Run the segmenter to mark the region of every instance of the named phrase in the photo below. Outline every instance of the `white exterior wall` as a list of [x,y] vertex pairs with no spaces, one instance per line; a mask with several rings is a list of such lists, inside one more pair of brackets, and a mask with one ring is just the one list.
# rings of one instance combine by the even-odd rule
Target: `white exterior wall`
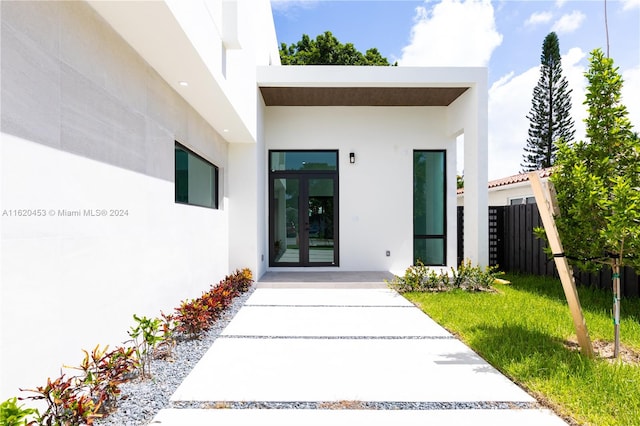
[[[446,134],[445,118],[446,108],[442,107],[267,107],[265,120],[267,149],[282,149],[339,150],[339,230],[340,270],[371,270],[400,272],[413,263],[413,150],[447,150],[447,188],[455,188],[455,139]],[[454,266],[456,262],[456,238],[455,191],[447,190],[447,266]],[[349,164],[349,152],[355,152],[356,164]],[[266,182],[263,191],[269,193]],[[387,249],[392,255],[386,256]]]
[[518,184],[502,187],[489,189],[488,195],[489,199],[489,206],[501,206],[510,205],[512,199],[516,198],[520,199],[534,196],[529,182],[524,182]]
[[[189,41],[179,25],[192,19],[198,2],[91,2],[91,7],[83,2],[2,2],[2,117],[0,155],[1,194],[0,251],[0,401],[18,394],[18,388],[32,388],[59,374],[61,366],[80,363],[83,349],[91,349],[97,344],[122,345],[135,314],[151,316],[170,311],[184,299],[196,297],[236,267],[256,267],[254,246],[237,247],[231,262],[229,216],[234,202],[228,196],[235,191],[229,172],[239,163],[227,141],[246,142],[254,151],[259,134],[255,106],[258,101],[255,83],[255,64],[268,65],[277,49],[268,1],[238,3],[237,22],[242,45],[227,57],[226,77],[222,78],[220,56],[214,64],[207,62],[216,55],[193,44],[206,42],[192,33]],[[174,144],[176,140],[219,167],[220,208],[216,210],[174,203]],[[127,210],[127,216],[89,217],[84,210]],[[15,217],[18,211],[42,210],[46,216]],[[242,36],[261,27],[260,39]],[[187,77],[178,75],[187,63],[193,64]],[[248,200],[240,197],[235,211],[242,210]],[[247,193],[256,212],[255,189]],[[179,35],[163,44],[161,36]],[[189,81],[189,88],[177,84],[182,79]]]
[[[488,206],[505,206],[510,205],[512,199],[518,199],[532,197],[534,197],[530,182],[526,181],[502,186],[499,187],[489,188],[488,193]],[[464,194],[459,194],[457,197],[457,206],[464,206]],[[542,178],[544,183],[548,178]]]
[[488,109],[487,76],[486,70],[480,75],[476,75],[476,79],[465,93],[450,105],[447,112],[448,132],[457,135],[464,134],[465,193],[464,203],[466,207],[464,211],[464,258],[470,260],[473,264],[488,265],[488,208],[487,199],[488,171],[487,167],[488,157]]

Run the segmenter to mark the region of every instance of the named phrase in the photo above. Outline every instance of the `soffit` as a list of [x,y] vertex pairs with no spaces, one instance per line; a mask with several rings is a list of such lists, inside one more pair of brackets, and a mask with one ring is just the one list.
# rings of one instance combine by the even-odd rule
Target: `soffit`
[[448,106],[466,91],[469,87],[260,87],[261,92],[266,106]]

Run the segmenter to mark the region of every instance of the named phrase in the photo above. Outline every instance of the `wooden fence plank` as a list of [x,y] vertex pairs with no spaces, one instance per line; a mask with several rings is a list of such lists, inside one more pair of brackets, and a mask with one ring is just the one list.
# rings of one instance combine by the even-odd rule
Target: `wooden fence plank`
[[[520,211],[522,207],[518,205],[497,207],[502,210],[502,229],[501,236],[502,242],[499,249],[498,258],[503,259],[499,264],[500,270],[507,272],[515,272],[549,276],[558,278],[558,274],[553,260],[548,257],[544,251],[546,244],[544,240],[538,239],[533,234],[520,233],[517,225],[520,221]],[[612,283],[610,274],[599,273],[591,274],[575,270],[574,275],[577,285],[597,288],[610,291]],[[622,294],[626,297],[640,297],[640,277],[629,267],[622,269]],[[520,255],[527,249],[521,248],[526,244],[519,239],[527,239],[532,241],[530,254],[533,258],[532,267],[527,269],[521,261]],[[458,227],[458,243],[459,255],[462,256],[463,226],[463,208],[459,206]],[[534,206],[532,212],[533,227],[542,226],[538,209]],[[538,258],[539,267],[534,266],[536,257]]]

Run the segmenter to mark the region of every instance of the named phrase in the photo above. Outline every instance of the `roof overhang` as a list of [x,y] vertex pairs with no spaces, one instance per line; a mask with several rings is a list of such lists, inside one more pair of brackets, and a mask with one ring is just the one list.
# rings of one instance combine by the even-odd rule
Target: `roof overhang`
[[[230,99],[229,89],[224,85],[225,79],[217,69],[206,61],[202,49],[206,44],[194,45],[194,37],[186,34],[183,27],[192,16],[185,16],[175,12],[172,7],[180,9],[180,4],[162,1],[114,1],[88,0],[88,2],[106,21],[167,83],[176,92],[200,114],[215,130],[224,135],[225,139],[230,142],[255,142],[255,136],[243,121]],[[200,15],[203,21],[201,27],[197,29],[206,34],[218,32],[208,15],[205,3],[192,2],[192,8],[205,8]],[[181,81],[188,82],[188,88],[181,85]]]
[[425,68],[403,67],[323,66],[281,66],[258,68],[258,84],[266,106],[448,106],[475,84],[479,77],[487,71],[483,68]]
[[413,88],[399,87],[261,87],[261,91],[266,106],[447,106],[465,92],[468,88],[433,88],[417,87]]

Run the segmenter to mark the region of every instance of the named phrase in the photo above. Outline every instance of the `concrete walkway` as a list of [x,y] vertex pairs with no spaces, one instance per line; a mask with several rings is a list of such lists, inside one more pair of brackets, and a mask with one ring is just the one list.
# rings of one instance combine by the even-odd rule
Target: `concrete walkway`
[[420,424],[565,425],[563,421],[549,410],[540,408],[535,400],[400,295],[385,288],[373,273],[345,274],[337,276],[309,273],[301,279],[292,274],[266,274],[250,298],[171,398],[174,407],[160,411],[151,424],[173,425],[325,425],[416,425]]

